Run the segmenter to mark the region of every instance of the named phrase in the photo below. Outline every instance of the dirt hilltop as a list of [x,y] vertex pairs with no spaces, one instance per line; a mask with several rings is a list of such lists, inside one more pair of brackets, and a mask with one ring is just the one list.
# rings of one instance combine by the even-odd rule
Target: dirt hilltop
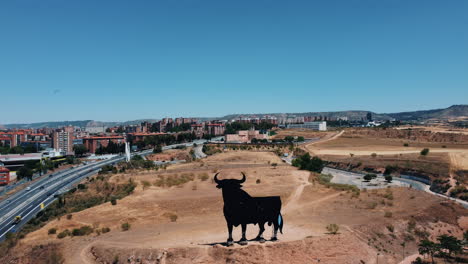
[[[68,263],[277,263],[357,263],[375,263],[378,252],[379,263],[398,263],[405,256],[415,253],[418,240],[425,236],[433,237],[448,230],[453,234],[460,236],[463,230],[467,228],[467,211],[457,205],[426,193],[404,188],[399,188],[362,192],[358,195],[325,187],[317,183],[315,176],[306,171],[300,171],[282,162],[274,153],[265,151],[228,151],[207,158],[202,161],[170,166],[166,170],[134,172],[112,176],[111,182],[125,182],[130,178],[138,184],[134,193],[113,205],[109,202],[73,214],[71,219],[64,217],[52,221],[39,230],[29,234],[22,240],[6,263],[41,263],[44,253],[40,249],[52,249],[62,253]],[[280,242],[251,243],[247,246],[226,247],[221,244],[227,240],[227,229],[222,211],[223,203],[220,190],[215,187],[212,178],[215,171],[221,171],[220,178],[240,178],[240,172],[245,171],[248,178],[243,188],[253,196],[280,195],[283,202],[284,234],[279,236]],[[66,229],[78,228],[85,225],[98,228],[107,227],[112,231],[107,233],[68,237],[59,240],[56,235],[49,235],[48,230],[55,228],[58,233]],[[161,179],[170,177],[190,179],[170,187],[159,183]],[[340,227],[337,235],[328,234],[326,226],[333,223]],[[247,239],[253,239],[259,230],[257,226],[249,225]],[[240,239],[240,226],[234,230],[234,240]],[[128,231],[122,231],[121,226],[125,222],[132,226]],[[264,238],[269,239],[272,227],[267,227]],[[399,244],[406,242],[405,253]]]

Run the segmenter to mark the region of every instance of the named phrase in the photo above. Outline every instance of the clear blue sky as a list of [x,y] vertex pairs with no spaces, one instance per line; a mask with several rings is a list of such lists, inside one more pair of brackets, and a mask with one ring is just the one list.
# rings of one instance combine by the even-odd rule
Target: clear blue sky
[[160,118],[166,116],[219,116],[232,113],[301,112],[313,111],[362,110],[390,112],[447,107],[451,105],[468,103],[468,1],[392,0],[252,1],[198,0],[116,1],[11,0],[0,2],[0,123],[93,119],[104,121],[121,121],[144,118]]

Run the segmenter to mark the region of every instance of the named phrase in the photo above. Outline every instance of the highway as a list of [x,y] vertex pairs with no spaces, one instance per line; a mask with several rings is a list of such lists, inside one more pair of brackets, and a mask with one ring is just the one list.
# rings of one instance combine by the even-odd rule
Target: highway
[[[40,207],[43,202],[45,207],[57,199],[57,195],[67,191],[72,186],[80,181],[84,178],[96,174],[104,166],[110,164],[115,164],[125,160],[125,156],[117,156],[110,159],[78,165],[66,170],[55,173],[51,176],[42,177],[24,189],[19,191],[7,199],[0,202],[0,240],[2,242],[8,232],[16,232],[42,209]],[[171,145],[162,147],[163,150],[173,149],[182,146],[189,147],[194,144],[201,145],[207,142],[207,140],[198,140],[191,142]],[[152,153],[152,149],[132,153],[132,156],[136,155],[140,155],[144,156]],[[21,216],[22,220],[16,225],[13,223],[16,216]],[[220,137],[211,140],[218,141],[222,138]]]

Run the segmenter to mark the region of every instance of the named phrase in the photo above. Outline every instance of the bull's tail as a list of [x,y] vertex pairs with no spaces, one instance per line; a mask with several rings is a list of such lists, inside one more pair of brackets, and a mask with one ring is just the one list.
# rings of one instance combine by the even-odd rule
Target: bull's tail
[[283,218],[281,214],[281,211],[278,216],[278,223],[279,229],[281,233],[282,234],[283,234],[282,230],[283,226],[283,222],[284,222]]

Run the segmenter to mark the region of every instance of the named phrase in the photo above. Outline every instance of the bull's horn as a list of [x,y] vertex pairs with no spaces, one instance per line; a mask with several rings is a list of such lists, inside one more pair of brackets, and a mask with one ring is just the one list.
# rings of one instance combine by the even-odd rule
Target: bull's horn
[[245,176],[244,172],[242,172],[240,173],[244,176],[243,177],[240,181],[239,179],[239,183],[244,183],[246,180],[246,174]]
[[217,176],[219,173],[220,172],[216,173],[214,177],[214,181],[218,184],[220,183],[220,181],[217,177]]

